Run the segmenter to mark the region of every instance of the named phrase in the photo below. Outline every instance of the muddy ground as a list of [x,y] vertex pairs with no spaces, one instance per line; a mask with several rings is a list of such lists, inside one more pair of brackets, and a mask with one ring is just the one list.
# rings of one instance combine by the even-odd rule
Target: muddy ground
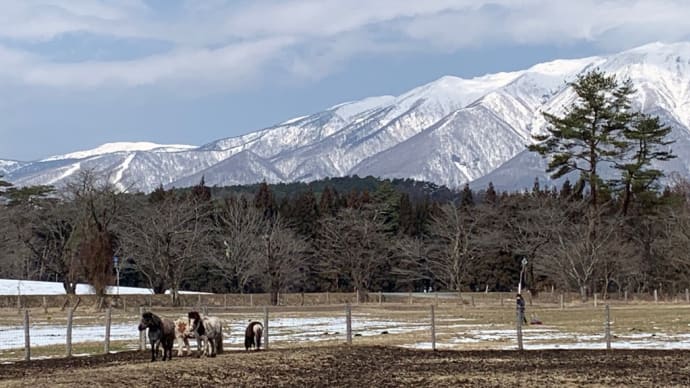
[[378,346],[330,346],[322,347],[282,349],[248,353],[235,351],[227,352],[213,359],[190,357],[175,358],[171,361],[150,363],[148,352],[128,352],[99,356],[39,360],[0,365],[0,387],[57,387],[61,386],[116,387],[130,386],[149,387],[421,387],[457,387],[461,386],[484,387],[519,386],[537,387],[598,386],[690,386],[690,351],[666,350],[616,350],[612,352],[589,350],[501,351],[430,351]]

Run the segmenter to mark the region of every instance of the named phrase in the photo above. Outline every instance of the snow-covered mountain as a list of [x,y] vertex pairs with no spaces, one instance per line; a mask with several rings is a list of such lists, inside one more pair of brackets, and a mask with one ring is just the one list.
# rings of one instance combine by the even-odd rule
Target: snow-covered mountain
[[112,143],[90,150],[52,157],[36,162],[0,163],[0,174],[16,185],[50,184],[59,186],[83,168],[102,170],[121,187],[133,190],[150,191],[159,185],[181,187],[198,183],[203,176],[208,185],[219,185],[308,180],[347,175],[412,178],[457,187],[467,182],[480,188],[492,181],[497,188],[512,189],[531,187],[535,177],[549,184],[544,170],[546,161],[526,151],[524,147],[532,141],[532,135],[544,131],[543,112],[560,114],[576,97],[566,84],[580,74],[596,67],[620,77],[629,77],[637,89],[633,103],[646,112],[658,115],[673,127],[673,150],[679,157],[664,165],[665,170],[690,175],[690,42],[670,44],[654,43],[609,56],[557,60],[532,66],[526,70],[488,75],[471,79],[447,76],[413,89],[399,96],[382,96],[344,103],[314,114],[294,118],[279,124],[240,136],[217,140],[199,147],[145,143]]

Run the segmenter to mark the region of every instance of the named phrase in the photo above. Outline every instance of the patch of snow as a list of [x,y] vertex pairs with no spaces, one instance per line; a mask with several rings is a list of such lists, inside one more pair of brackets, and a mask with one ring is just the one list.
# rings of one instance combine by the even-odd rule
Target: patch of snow
[[310,116],[306,115],[303,115],[305,116],[301,116],[290,119],[279,124],[280,125],[286,125],[294,123],[299,121]]
[[[24,280],[10,279],[0,279],[0,295],[62,295],[66,294],[62,283],[58,282]],[[111,295],[122,294],[122,295],[129,294],[133,295],[137,294],[150,295],[154,293],[151,289],[143,288],[120,286],[108,286],[106,293]],[[86,295],[95,294],[92,286],[79,283],[76,288],[76,294],[81,295]],[[208,293],[192,291],[179,291],[180,294],[208,294]],[[169,289],[165,294],[169,294]]]
[[166,145],[149,142],[115,142],[104,144],[93,149],[74,152],[66,154],[53,156],[40,161],[51,161],[67,159],[81,159],[89,157],[111,153],[122,152],[147,151],[157,151],[170,152],[187,150],[197,148],[197,146],[177,144],[170,144]]

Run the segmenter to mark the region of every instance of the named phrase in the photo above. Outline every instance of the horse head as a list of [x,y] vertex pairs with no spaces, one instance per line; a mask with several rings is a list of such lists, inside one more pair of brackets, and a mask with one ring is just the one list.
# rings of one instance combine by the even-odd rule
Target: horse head
[[145,330],[146,328],[153,327],[159,327],[161,323],[161,320],[157,316],[150,312],[146,312],[142,314],[142,318],[138,327],[138,330],[141,331]]
[[205,335],[205,329],[203,323],[203,321],[199,313],[195,311],[193,311],[188,313],[188,318],[190,321],[191,331],[196,333],[196,334],[200,336]]

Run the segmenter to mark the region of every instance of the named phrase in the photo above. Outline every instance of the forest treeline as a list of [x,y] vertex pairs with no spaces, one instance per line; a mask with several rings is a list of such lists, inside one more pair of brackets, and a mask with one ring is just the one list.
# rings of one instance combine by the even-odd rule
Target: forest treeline
[[577,98],[560,116],[545,114],[547,127],[528,148],[548,159],[547,172],[564,183],[557,187],[541,187],[537,179],[530,190],[497,193],[492,184],[478,192],[468,186],[456,191],[423,182],[352,177],[327,179],[308,183],[222,187],[207,187],[203,181],[189,189],[157,189],[146,195],[115,186],[94,171],[84,171],[59,191],[44,186],[16,188],[0,181],[5,202],[0,208],[0,277],[61,281],[69,294],[78,282],[88,282],[101,296],[119,269],[121,285],[150,287],[158,294],[170,288],[175,299],[182,289],[218,292],[268,292],[274,304],[280,292],[358,291],[363,299],[372,291],[472,290],[507,291],[515,289],[526,258],[524,285],[535,293],[545,289],[579,292],[584,300],[593,293],[650,292],[675,293],[689,288],[690,253],[690,183],[679,175],[665,177],[658,165],[675,157],[670,150],[670,128],[656,118],[635,111],[631,106],[632,84],[593,69],[570,84]]
[[59,194],[43,186],[4,191],[9,200],[0,210],[3,228],[0,255],[0,277],[60,281],[70,293],[79,281],[102,287],[115,282],[114,256],[119,257],[121,285],[151,287],[157,292],[186,289],[216,292],[266,292],[359,291],[365,298],[368,291],[474,290],[507,291],[516,289],[522,258],[528,258],[526,285],[534,292],[545,290],[581,291],[584,298],[595,292],[647,292],[654,289],[675,293],[689,287],[690,215],[688,204],[690,183],[677,177],[673,186],[633,204],[624,216],[621,198],[609,197],[593,213],[587,196],[577,192],[568,180],[560,187],[540,188],[537,182],[529,191],[496,193],[491,187],[474,193],[468,186],[457,193],[443,188],[440,200],[431,199],[438,191],[424,193],[423,187],[435,187],[417,182],[381,180],[370,178],[341,178],[339,187],[355,186],[367,181],[370,189],[337,189],[335,185],[298,185],[278,199],[272,185],[256,184],[254,192],[206,187],[203,182],[191,189],[167,190],[160,188],[149,194],[126,194],[87,171]]

